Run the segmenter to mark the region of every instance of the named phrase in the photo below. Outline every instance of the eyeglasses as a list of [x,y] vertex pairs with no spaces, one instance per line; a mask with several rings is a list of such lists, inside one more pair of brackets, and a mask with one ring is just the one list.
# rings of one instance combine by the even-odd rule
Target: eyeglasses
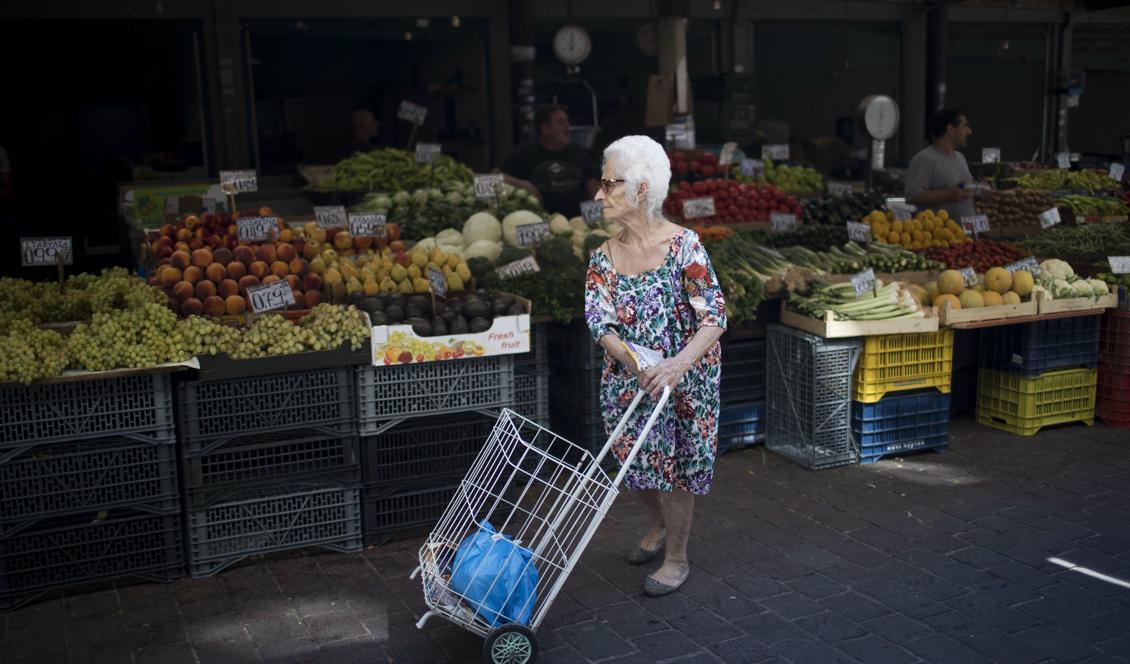
[[600,184],[601,188],[604,193],[608,194],[617,183],[622,183],[626,181],[622,179],[601,179]]

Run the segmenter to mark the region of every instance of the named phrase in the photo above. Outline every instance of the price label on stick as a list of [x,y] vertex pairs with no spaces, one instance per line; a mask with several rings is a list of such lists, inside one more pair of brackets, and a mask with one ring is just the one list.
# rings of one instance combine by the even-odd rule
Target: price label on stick
[[987,164],[990,163],[1000,163],[1001,159],[1001,152],[999,148],[982,148],[982,162]]
[[237,220],[237,231],[239,240],[254,242],[261,242],[270,240],[277,236],[279,230],[278,226],[279,222],[278,217],[270,216],[266,217],[255,217],[241,218]]
[[1053,208],[1039,214],[1040,225],[1044,230],[1060,223],[1061,219],[1058,208]]
[[442,148],[440,144],[434,143],[418,143],[416,146],[415,155],[417,163],[424,164],[433,164],[437,161],[439,156],[442,152]]
[[324,228],[343,227],[347,224],[347,214],[344,206],[314,206],[314,212],[318,225]]
[[600,201],[591,200],[581,202],[580,206],[582,217],[587,224],[591,225],[603,218],[603,205]]
[[743,158],[740,163],[740,167],[742,175],[748,177],[761,177],[764,173],[764,160]]
[[1109,171],[1108,170],[1109,177],[1117,182],[1121,182],[1124,176],[1125,168],[1123,164],[1115,162],[1110,164]]
[[1130,256],[1109,256],[1108,260],[1113,274],[1130,274]]
[[20,239],[21,253],[21,267],[56,266],[58,256],[63,256],[63,265],[73,265],[73,241],[71,237],[24,237]]
[[384,237],[386,234],[386,215],[382,214],[351,214],[349,217],[350,234],[355,237]]
[[720,166],[729,166],[733,161],[733,156],[737,149],[737,142],[726,142],[721,149],[718,162]]
[[903,221],[907,221],[913,218],[914,209],[903,203],[898,203],[897,202],[888,204],[888,208],[892,211],[895,220]]
[[855,275],[850,279],[854,290],[857,297],[868,291],[872,291],[876,289],[876,280],[874,272],[872,268],[868,269]]
[[1071,165],[1071,160],[1070,153],[1064,152],[1059,152],[1056,156],[1057,165],[1059,169],[1070,169]]
[[427,276],[430,290],[435,297],[446,297],[447,291],[447,282],[444,273],[440,270],[434,267],[429,267]]
[[683,215],[684,219],[690,219],[715,216],[715,203],[713,197],[703,197],[705,198],[688,199],[683,201]]
[[990,231],[989,221],[987,215],[978,215],[966,216],[961,218],[962,225],[966,232],[970,234],[978,234]]
[[773,213],[770,217],[770,230],[773,232],[789,232],[795,230],[797,226],[797,220],[795,215],[784,213]]
[[501,276],[506,277],[514,277],[523,274],[540,272],[540,267],[533,256],[529,256],[496,268],[495,272]]
[[270,284],[253,286],[247,289],[250,307],[253,313],[260,313],[283,308],[296,303],[289,281],[281,280]]
[[518,244],[523,247],[535,245],[539,243],[541,239],[550,235],[550,231],[548,222],[542,222],[520,225],[515,228]]
[[253,170],[220,170],[220,184],[221,190],[226,194],[251,193],[257,191],[257,173]]
[[483,174],[474,176],[474,186],[476,199],[481,200],[492,200],[499,194],[497,189],[503,182],[503,175],[499,173],[497,174]]
[[974,287],[978,282],[978,278],[974,269],[970,267],[960,269],[960,271],[966,287]]
[[397,118],[407,122],[418,125],[423,125],[427,115],[427,108],[413,103],[407,100],[403,100],[400,104],[397,113]]
[[854,222],[847,222],[847,230],[850,241],[868,243],[872,241],[872,233],[870,228],[867,224]]
[[1039,266],[1034,257],[1029,257],[1005,266],[1010,273],[1014,273],[1018,271],[1027,271],[1034,276],[1038,276],[1040,272]]
[[851,195],[853,192],[853,188],[851,184],[846,182],[828,181],[826,187],[828,195]]

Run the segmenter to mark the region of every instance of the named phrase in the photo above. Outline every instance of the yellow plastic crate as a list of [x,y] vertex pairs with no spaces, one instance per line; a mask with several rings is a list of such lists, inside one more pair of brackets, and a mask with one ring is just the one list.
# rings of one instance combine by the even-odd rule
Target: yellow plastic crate
[[863,403],[877,403],[889,392],[934,388],[943,393],[949,393],[951,388],[954,333],[951,328],[937,332],[890,335],[865,337],[863,351],[855,373],[853,399]]
[[1083,368],[1049,372],[1033,378],[981,368],[979,373],[977,403],[977,419],[979,423],[1020,435],[1030,436],[1049,425],[1077,422],[1092,425],[1094,421],[1097,381],[1097,370]]

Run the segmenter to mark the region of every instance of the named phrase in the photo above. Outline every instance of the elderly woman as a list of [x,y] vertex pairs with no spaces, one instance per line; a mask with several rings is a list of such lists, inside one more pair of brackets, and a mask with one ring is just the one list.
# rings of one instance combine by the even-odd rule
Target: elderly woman
[[[633,564],[647,563],[665,549],[663,566],[645,580],[644,589],[648,595],[661,596],[676,591],[690,574],[687,550],[695,496],[706,494],[710,487],[717,444],[721,352],[718,340],[727,326],[724,299],[707,254],[696,234],[663,218],[660,213],[671,175],[668,157],[660,145],[644,136],[629,136],[618,140],[605,149],[601,187],[595,198],[603,202],[604,218],[618,222],[624,230],[592,254],[586,277],[586,321],[595,339],[606,350],[606,363],[602,374],[601,399],[608,432],[612,431],[640,388],[648,394],[612,449],[621,461],[625,460],[664,387],[672,388],[672,397],[626,475],[626,482],[650,511],[652,526],[627,558]],[[660,352],[665,359],[647,371],[640,371],[623,346],[622,340]]]

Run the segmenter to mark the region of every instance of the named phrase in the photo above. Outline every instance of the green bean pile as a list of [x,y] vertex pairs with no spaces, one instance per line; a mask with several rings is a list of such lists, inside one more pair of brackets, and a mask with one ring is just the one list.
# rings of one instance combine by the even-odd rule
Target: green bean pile
[[319,185],[316,189],[330,191],[375,191],[390,192],[436,186],[449,182],[471,183],[474,177],[471,169],[447,155],[439,155],[433,169],[433,165],[417,163],[414,153],[391,148],[367,152],[360,152],[336,164],[330,178]]
[[1030,237],[1018,244],[1039,257],[1056,257],[1071,263],[1092,263],[1104,260],[1111,255],[1130,255],[1130,225],[1122,223],[1101,223],[1073,226],[1058,225]]

